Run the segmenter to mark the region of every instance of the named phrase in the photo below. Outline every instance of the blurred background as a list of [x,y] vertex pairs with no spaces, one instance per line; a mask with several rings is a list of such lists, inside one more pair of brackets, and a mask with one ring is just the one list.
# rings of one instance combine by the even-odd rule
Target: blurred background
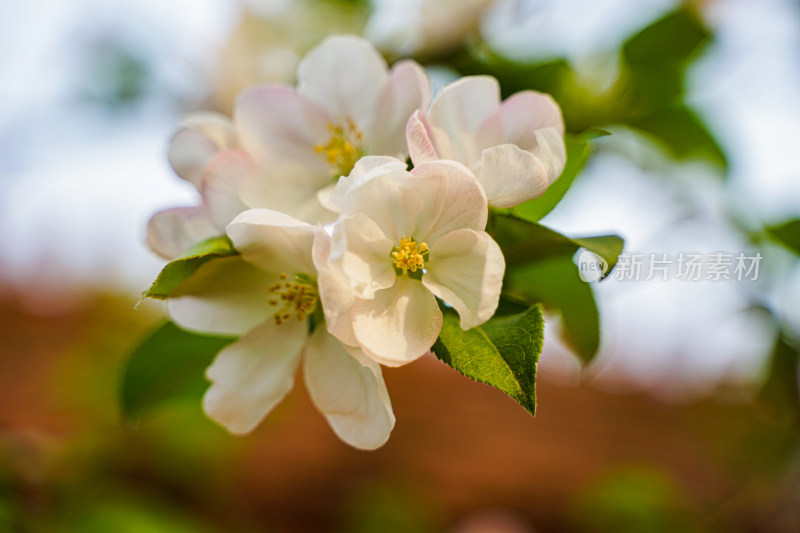
[[[799,376],[800,303],[800,3],[789,0],[369,0],[171,0],[35,0],[0,4],[0,470],[0,532],[404,532],[511,533],[559,531],[682,532],[800,532]],[[118,397],[123,364],[139,337],[164,318],[159,302],[133,305],[164,264],[144,244],[146,221],[156,209],[197,202],[195,189],[172,174],[165,154],[184,113],[208,108],[228,114],[238,91],[260,81],[293,82],[296,65],[306,51],[332,32],[367,35],[390,60],[411,56],[426,66],[436,89],[461,75],[487,73],[499,78],[505,95],[528,88],[551,92],[561,105],[571,135],[600,127],[612,134],[592,141],[582,170],[563,199],[541,222],[573,237],[613,232],[626,238],[626,251],[677,257],[681,252],[762,255],[758,280],[607,279],[591,285],[600,315],[598,357],[584,369],[566,346],[557,313],[550,315],[539,372],[538,411],[535,420],[499,391],[465,379],[434,359],[384,371],[398,421],[388,445],[373,453],[356,452],[337,440],[300,386],[252,436],[235,439],[204,418],[197,400],[171,403],[132,428],[120,415]]]

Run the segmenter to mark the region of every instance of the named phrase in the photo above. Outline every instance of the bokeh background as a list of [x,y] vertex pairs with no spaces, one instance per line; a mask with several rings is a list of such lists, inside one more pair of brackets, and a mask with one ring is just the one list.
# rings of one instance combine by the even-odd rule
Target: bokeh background
[[[800,482],[798,368],[800,319],[800,184],[800,3],[788,0],[406,0],[193,0],[34,0],[0,5],[0,532],[399,532],[516,533],[541,531],[700,532],[800,532]],[[198,401],[173,402],[132,428],[119,413],[119,387],[125,361],[138,338],[164,318],[159,303],[134,304],[163,264],[144,244],[146,220],[156,209],[197,202],[195,189],[172,174],[166,159],[167,145],[183,114],[204,108],[228,113],[239,90],[259,81],[291,82],[303,53],[330,33],[365,34],[391,59],[413,56],[427,67],[436,89],[462,74],[491,73],[499,78],[506,94],[531,87],[554,94],[574,135],[597,126],[613,134],[594,140],[587,164],[564,198],[541,222],[571,236],[615,232],[626,238],[626,250],[645,253],[716,252],[763,254],[758,281],[605,280],[593,285],[602,320],[600,351],[594,362],[584,369],[561,341],[558,317],[549,319],[539,375],[538,413],[534,420],[502,393],[461,377],[434,359],[384,371],[398,421],[388,445],[374,453],[356,452],[338,441],[299,387],[252,436],[235,439],[203,417]]]

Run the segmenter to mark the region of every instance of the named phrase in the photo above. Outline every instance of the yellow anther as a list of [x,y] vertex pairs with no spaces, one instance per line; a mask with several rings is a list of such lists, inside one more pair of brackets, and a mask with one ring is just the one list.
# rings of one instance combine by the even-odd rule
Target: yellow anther
[[412,238],[408,237],[403,237],[398,245],[393,250],[391,254],[394,259],[394,265],[396,269],[400,269],[406,275],[409,271],[414,272],[424,269],[424,265],[429,253],[428,245],[424,242],[418,243]]
[[332,172],[337,176],[348,175],[363,153],[361,149],[362,139],[362,134],[351,117],[346,117],[344,125],[327,124],[331,136],[327,144],[319,144],[314,147],[314,152],[323,154],[332,168]]
[[[314,312],[318,303],[318,295],[316,287],[310,283],[299,280],[274,284],[268,288],[269,300],[269,305],[276,307],[280,306],[273,315],[276,324],[280,325],[294,316],[300,321],[304,320]],[[288,279],[287,274],[281,274],[279,279],[284,280]]]

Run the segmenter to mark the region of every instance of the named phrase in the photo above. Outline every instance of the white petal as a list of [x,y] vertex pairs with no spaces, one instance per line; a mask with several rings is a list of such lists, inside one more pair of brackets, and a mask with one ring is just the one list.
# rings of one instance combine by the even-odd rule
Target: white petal
[[254,178],[258,171],[254,164],[244,152],[238,151],[224,151],[215,156],[205,169],[200,190],[204,200],[215,223],[218,227],[223,228],[240,213],[247,209],[239,194],[242,185],[246,180]]
[[348,176],[340,178],[335,186],[326,188],[324,194],[321,190],[317,195],[324,207],[332,211],[339,212],[344,202],[345,197],[351,188],[362,180],[370,177],[379,173],[386,173],[406,171],[408,166],[405,162],[393,157],[385,156],[366,156],[359,159]]
[[279,326],[268,320],[220,352],[206,372],[207,378],[212,382],[203,399],[203,407],[208,416],[235,434],[245,434],[251,432],[264,418],[293,388],[295,375],[301,359],[302,349],[307,337],[307,326],[305,322],[289,321]]
[[289,161],[306,169],[309,173],[326,175],[330,172],[325,157],[313,150],[315,146],[326,143],[330,135],[327,129],[331,119],[322,109],[299,94],[289,87],[278,85],[263,85],[248,90],[241,94],[235,104],[234,115],[237,134],[244,149],[257,160],[263,168],[268,169],[273,165]]
[[313,259],[317,269],[318,289],[328,331],[344,343],[353,346],[358,344],[353,331],[350,313],[352,307],[355,302],[355,295],[343,279],[331,269],[328,261],[330,256],[331,238],[326,232],[322,231],[316,233],[313,248]]
[[396,63],[390,72],[388,81],[380,95],[370,122],[365,129],[368,153],[391,155],[405,159],[408,154],[405,137],[405,128],[411,114],[419,110],[426,111],[430,103],[430,84],[426,73],[416,62],[407,60]]
[[398,276],[397,282],[390,288],[378,291],[372,300],[357,300],[352,311],[354,332],[359,342],[377,362],[390,366],[398,366],[413,361],[427,352],[435,342],[441,330],[442,322],[442,315],[434,296],[420,281],[411,279],[406,276]]
[[385,236],[395,243],[403,237],[412,235],[416,226],[416,221],[424,206],[423,199],[412,183],[414,177],[409,172],[400,169],[398,165],[389,164],[373,169],[364,176],[351,184],[341,208],[341,215],[345,216],[360,213],[368,217],[378,224]]
[[237,256],[211,260],[202,266],[184,282],[180,284],[167,300],[167,311],[174,322],[185,329],[205,333],[227,335],[242,335],[271,316],[274,311],[268,304],[267,288],[278,279],[271,276]]
[[363,297],[372,298],[376,291],[389,287],[394,284],[396,276],[390,254],[395,243],[389,239],[375,221],[362,213],[341,216],[333,228],[331,256],[328,263],[336,275],[345,280],[351,291]]
[[365,366],[349,353],[346,348],[323,328],[317,328],[307,345],[305,353],[304,376],[309,394],[318,410],[325,416],[335,433],[345,442],[357,448],[370,450],[380,447],[387,441],[395,423],[395,419],[379,365],[373,362]]
[[429,260],[426,264],[427,273],[423,276],[422,283],[434,294],[456,309],[460,316],[462,329],[468,329],[481,324],[491,318],[497,307],[501,291],[505,265],[502,251],[496,243],[487,233],[464,229],[454,231],[438,239],[432,246]]
[[563,134],[559,133],[553,128],[546,128],[536,132],[537,146],[533,153],[545,166],[547,170],[548,179],[548,183],[553,183],[560,176],[564,169],[566,162],[566,149]]
[[221,149],[233,149],[236,145],[236,138],[234,129],[230,118],[220,113],[208,111],[200,111],[184,115],[181,119],[181,123],[188,127],[200,131],[216,144]]
[[364,31],[365,36],[382,50],[397,56],[408,56],[418,51],[423,47],[425,38],[424,29],[421,19],[423,14],[423,5],[426,0],[405,0],[401,2],[394,0],[374,0],[370,2],[372,9]]
[[424,200],[425,204],[418,217],[414,237],[419,241],[426,241],[430,244],[440,236],[456,229],[466,228],[480,231],[485,229],[488,213],[486,195],[475,177],[465,166],[453,161],[441,160],[416,166],[411,172],[414,178],[411,185]]
[[332,184],[327,170],[323,173],[314,173],[304,166],[285,162],[281,164],[271,165],[268,170],[262,170],[243,182],[240,188],[240,197],[248,207],[278,210],[306,222],[315,224],[320,223],[325,224],[335,221],[336,214],[322,206],[318,197],[320,190]]
[[313,101],[324,109],[339,123],[349,116],[361,127],[368,124],[373,113],[381,91],[388,79],[386,62],[368,41],[354,36],[334,36],[326,39],[304,57],[298,68],[298,92]]
[[147,243],[154,252],[166,259],[174,259],[182,255],[195,245],[209,238],[223,234],[223,230],[215,224],[205,206],[173,208],[157,212],[150,219],[147,230]]
[[177,132],[171,142],[168,156],[170,164],[178,176],[191,182],[199,188],[204,168],[208,163],[219,151],[232,148],[236,145],[235,135],[229,119],[221,114],[205,112],[187,115],[182,121],[186,126]]
[[434,144],[433,137],[430,127],[424,114],[416,111],[409,119],[406,128],[406,139],[411,159],[415,166],[440,159],[439,155]]
[[496,79],[489,76],[472,76],[462,78],[442,89],[434,100],[427,117],[439,155],[444,158],[453,159],[469,166],[480,158],[480,149],[477,145],[476,137],[480,124],[500,105],[500,88]]
[[268,272],[279,274],[284,273],[290,276],[300,273],[313,274],[314,268],[311,253],[316,228],[283,213],[266,209],[251,209],[237,216],[228,226],[226,231],[237,249],[245,260]]
[[183,179],[193,183],[196,187],[200,186],[203,171],[208,162],[217,154],[220,148],[202,132],[191,128],[182,128],[173,137],[170,143],[168,158],[170,164],[175,173]]
[[504,208],[516,206],[528,200],[543,195],[548,185],[548,169],[538,158],[528,151],[523,150],[512,144],[504,144],[483,150],[479,180],[486,192],[489,205],[498,208]]
[[515,94],[508,98],[490,115],[486,118],[479,128],[477,137],[479,145],[484,148],[501,144],[514,144],[524,150],[533,151],[538,144],[535,134],[536,131],[548,128],[554,128],[558,134],[563,137],[564,129],[563,118],[559,106],[549,95],[533,91],[524,91]]

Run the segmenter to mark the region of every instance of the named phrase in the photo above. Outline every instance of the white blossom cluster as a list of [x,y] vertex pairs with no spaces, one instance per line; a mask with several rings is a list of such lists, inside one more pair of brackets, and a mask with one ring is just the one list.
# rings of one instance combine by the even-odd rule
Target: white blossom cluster
[[390,68],[367,40],[335,35],[311,51],[298,66],[298,86],[267,85],[251,88],[237,98],[232,119],[211,113],[191,115],[171,142],[170,162],[177,175],[195,184],[203,202],[198,206],[169,209],[155,214],[149,224],[148,243],[163,258],[173,259],[210,237],[226,234],[240,254],[208,261],[167,297],[167,311],[174,322],[188,331],[239,337],[220,352],[205,374],[212,383],[203,400],[206,414],[235,434],[249,433],[289,393],[300,364],[311,399],[339,437],[356,448],[373,449],[386,443],[395,421],[380,367],[406,364],[429,352],[443,325],[439,299],[459,313],[461,328],[469,329],[490,319],[498,306],[505,266],[502,250],[485,230],[490,207],[507,208],[541,195],[566,164],[561,111],[549,96],[527,90],[502,101],[497,80],[484,76],[463,78],[443,89],[431,103],[429,82],[423,69],[413,61],[400,61]]

